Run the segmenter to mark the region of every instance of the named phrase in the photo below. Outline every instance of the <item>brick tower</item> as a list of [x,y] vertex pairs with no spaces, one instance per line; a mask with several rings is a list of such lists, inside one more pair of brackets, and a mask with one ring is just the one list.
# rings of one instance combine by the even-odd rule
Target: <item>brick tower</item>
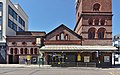
[[105,46],[112,45],[112,0],[76,0],[76,25],[74,29],[74,30],[77,34],[81,35],[83,39],[82,38],[83,42],[82,40],[82,45],[98,45]]

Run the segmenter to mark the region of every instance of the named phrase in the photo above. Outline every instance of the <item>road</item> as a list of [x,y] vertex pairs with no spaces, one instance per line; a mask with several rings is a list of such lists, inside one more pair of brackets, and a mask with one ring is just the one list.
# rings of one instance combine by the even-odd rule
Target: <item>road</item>
[[119,68],[115,69],[114,68],[112,69],[105,69],[91,68],[0,68],[0,75],[120,75],[120,69]]

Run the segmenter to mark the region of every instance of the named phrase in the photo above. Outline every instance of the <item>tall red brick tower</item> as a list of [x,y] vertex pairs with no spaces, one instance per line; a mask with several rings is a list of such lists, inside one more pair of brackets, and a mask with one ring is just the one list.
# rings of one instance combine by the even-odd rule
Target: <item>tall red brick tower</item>
[[82,44],[83,45],[100,45],[105,46],[112,45],[112,0],[77,0],[76,3],[76,25],[74,30],[77,34],[81,35],[83,39]]

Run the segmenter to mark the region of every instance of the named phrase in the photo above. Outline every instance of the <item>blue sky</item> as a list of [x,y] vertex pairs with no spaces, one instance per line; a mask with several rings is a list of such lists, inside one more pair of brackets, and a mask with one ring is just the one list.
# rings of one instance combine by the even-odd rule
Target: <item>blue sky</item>
[[[24,10],[26,12],[29,17],[29,21],[28,25],[29,25],[28,27],[30,31],[46,31],[47,33],[49,32],[61,24],[64,24],[73,30],[74,29],[76,20],[75,15],[75,0],[10,0],[14,3],[19,3]],[[120,0],[113,0],[113,35],[120,34]]]

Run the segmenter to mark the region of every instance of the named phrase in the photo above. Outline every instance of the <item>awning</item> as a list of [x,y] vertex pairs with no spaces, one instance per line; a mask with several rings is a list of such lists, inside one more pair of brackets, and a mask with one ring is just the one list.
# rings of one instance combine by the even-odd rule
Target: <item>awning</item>
[[119,50],[115,47],[111,46],[88,46],[74,45],[46,45],[42,47],[41,46],[40,51],[114,51]]

